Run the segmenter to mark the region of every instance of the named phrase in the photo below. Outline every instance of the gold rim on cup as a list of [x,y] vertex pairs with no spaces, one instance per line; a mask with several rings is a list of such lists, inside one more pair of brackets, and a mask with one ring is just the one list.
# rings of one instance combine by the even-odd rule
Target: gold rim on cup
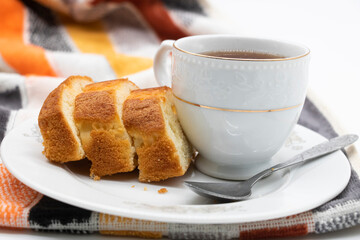
[[183,102],[197,107],[214,110],[222,111],[235,112],[252,113],[256,113],[273,112],[277,112],[282,111],[289,110],[300,107],[303,104],[298,104],[293,106],[282,108],[275,109],[261,110],[249,110],[231,109],[224,108],[212,107],[203,105],[190,102],[179,97],[174,94],[174,97]]
[[272,59],[252,59],[234,58],[229,58],[223,57],[211,56],[195,53],[184,50],[176,46],[174,41],[173,46],[174,48],[184,53],[200,57],[204,57],[207,58],[224,60],[241,61],[254,61],[261,62],[280,61],[284,61],[298,59],[306,56],[310,54],[310,49],[306,48],[307,50],[308,51],[304,54],[299,56],[291,57],[280,58]]

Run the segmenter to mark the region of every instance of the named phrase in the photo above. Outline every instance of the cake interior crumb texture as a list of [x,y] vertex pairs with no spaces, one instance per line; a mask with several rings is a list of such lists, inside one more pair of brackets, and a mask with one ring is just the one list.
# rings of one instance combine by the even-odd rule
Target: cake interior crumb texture
[[189,166],[191,160],[193,156],[193,152],[182,130],[176,114],[176,109],[173,102],[173,96],[170,91],[167,91],[167,97],[170,101],[162,101],[161,107],[163,112],[163,114],[165,121],[166,132],[167,132],[170,138],[175,145],[177,152],[179,155],[180,164],[184,172],[184,174]]
[[74,102],[77,95],[83,91],[83,89],[88,83],[84,84],[84,82],[76,81],[71,86],[72,89],[67,90],[63,91],[62,98],[62,107],[64,115],[64,116],[70,127],[72,131],[79,146],[78,151],[79,151],[79,155],[85,156],[85,153],[82,147],[81,143],[79,130],[77,128],[74,121],[74,115],[73,117],[74,109]]
[[73,114],[74,110],[74,103],[76,96],[82,92],[85,86],[93,82],[91,78],[80,76],[71,76],[64,81],[50,93],[44,102],[39,115],[38,120],[39,127],[44,140],[43,144],[44,146],[44,154],[49,160],[59,162],[64,162],[80,160],[85,157],[85,153],[82,147],[79,132],[74,122],[74,118]]
[[119,89],[116,93],[117,101],[117,111],[123,132],[122,137],[127,141],[130,143],[130,151],[131,161],[135,162],[134,163],[134,167],[138,166],[137,165],[137,160],[135,157],[136,152],[135,149],[132,138],[130,136],[127,132],[125,128],[124,123],[122,118],[123,108],[123,104],[126,99],[130,94],[130,91],[136,89],[132,86],[127,87],[129,88],[123,88]]

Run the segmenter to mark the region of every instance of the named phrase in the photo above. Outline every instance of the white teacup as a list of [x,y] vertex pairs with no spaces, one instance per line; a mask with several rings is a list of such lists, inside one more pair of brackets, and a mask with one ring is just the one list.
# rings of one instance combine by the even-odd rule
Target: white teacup
[[[162,43],[155,58],[154,67],[155,75],[159,84],[171,86],[175,97],[175,103],[179,119],[186,135],[190,141],[199,152],[196,162],[197,168],[204,173],[215,177],[236,180],[243,180],[272,165],[271,158],[282,146],[297,122],[305,99],[308,82],[309,49],[300,45],[281,41],[222,35],[201,35],[182,38],[176,41],[167,40]],[[201,54],[210,51],[240,51],[268,53],[284,57],[273,59],[248,59],[216,57]],[[169,65],[169,52],[172,53],[170,69]]]

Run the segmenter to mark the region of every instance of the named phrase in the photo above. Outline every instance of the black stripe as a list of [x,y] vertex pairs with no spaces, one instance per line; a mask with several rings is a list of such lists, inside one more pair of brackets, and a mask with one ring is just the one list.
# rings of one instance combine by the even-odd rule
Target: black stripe
[[15,110],[13,109],[18,109],[22,108],[21,96],[19,88],[19,86],[15,86],[13,89],[4,91],[5,92],[0,92],[0,106],[5,108]]
[[7,109],[0,106],[0,142],[2,141],[5,135],[6,130],[8,123],[11,111]]
[[167,8],[177,10],[181,10],[193,12],[203,15],[205,15],[205,13],[202,7],[197,0],[162,0],[163,3]]
[[72,51],[71,47],[64,37],[60,27],[56,20],[55,16],[51,10],[39,4],[32,0],[20,0],[25,4],[28,9],[29,15],[29,26],[30,42],[35,45],[37,45],[49,50],[58,51],[63,51],[67,52]]
[[322,135],[327,138],[332,138],[338,136],[338,135],[333,128],[329,122],[324,116],[309,99],[306,99],[300,118],[298,123]]
[[[82,230],[62,230],[46,229],[40,229],[36,228],[38,229],[31,229],[34,230],[36,232],[54,233],[60,233],[77,234],[82,235],[87,234],[91,234],[95,232],[96,231]],[[71,239],[70,237],[69,239]]]
[[53,223],[57,223],[65,226],[69,228],[73,227],[73,230],[77,231],[82,230],[80,226],[71,226],[71,223],[84,224],[90,223],[91,211],[72,206],[58,201],[48,197],[44,196],[30,211],[29,216],[29,221],[31,229],[40,229],[44,230],[48,227]]

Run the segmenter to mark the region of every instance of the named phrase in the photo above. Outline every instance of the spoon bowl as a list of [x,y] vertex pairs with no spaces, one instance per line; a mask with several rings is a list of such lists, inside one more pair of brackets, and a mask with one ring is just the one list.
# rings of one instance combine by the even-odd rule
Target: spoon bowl
[[205,197],[209,197],[215,200],[222,202],[225,200],[230,201],[238,201],[246,199],[251,196],[251,186],[247,185],[246,187],[246,182],[232,182],[224,183],[198,182],[186,181],[183,183],[193,191],[200,195]]

